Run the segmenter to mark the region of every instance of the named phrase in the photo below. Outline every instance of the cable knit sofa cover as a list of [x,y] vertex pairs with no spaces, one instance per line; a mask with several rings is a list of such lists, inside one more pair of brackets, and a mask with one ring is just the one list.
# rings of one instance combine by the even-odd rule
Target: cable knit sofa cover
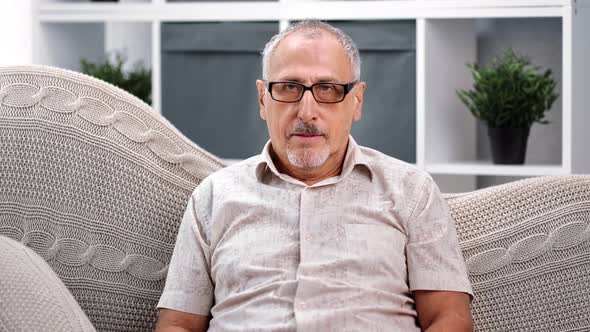
[[460,195],[446,195],[456,224],[460,242],[475,296],[471,307],[477,331],[590,331],[590,176],[572,176],[531,178]]
[[0,233],[25,244],[45,259],[69,289],[96,328],[101,331],[152,331],[158,315],[155,308],[165,281],[167,266],[175,242],[177,230],[190,194],[203,178],[223,166],[221,161],[185,138],[168,122],[135,97],[109,84],[81,74],[53,68],[30,66],[0,68]]
[[[178,227],[189,195],[204,177],[224,166],[220,160],[188,140],[169,123],[136,98],[113,86],[81,74],[49,67],[0,67],[0,264],[0,330],[71,330],[67,324],[58,329],[48,321],[44,329],[48,308],[68,304],[68,293],[58,286],[52,287],[65,296],[63,301],[49,298],[33,289],[47,289],[52,277],[40,278],[37,271],[53,272],[47,269],[23,266],[31,263],[41,265],[35,254],[45,260],[64,285],[97,331],[151,331],[158,316],[155,307],[163,286]],[[472,309],[477,331],[590,331],[590,177],[586,176],[533,178],[463,194],[446,196],[454,217],[475,295]],[[71,317],[72,312],[54,309],[52,317]],[[85,319],[74,322],[84,327]],[[16,287],[20,283],[30,287]]]

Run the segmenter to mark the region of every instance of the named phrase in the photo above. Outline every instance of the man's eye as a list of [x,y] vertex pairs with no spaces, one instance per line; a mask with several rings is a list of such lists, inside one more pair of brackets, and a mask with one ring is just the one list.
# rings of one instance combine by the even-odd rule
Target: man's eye
[[334,88],[332,85],[321,85],[319,86],[320,90],[320,91],[325,92],[329,92],[335,89]]
[[295,84],[285,84],[284,88],[287,90],[294,90],[298,88],[299,87]]

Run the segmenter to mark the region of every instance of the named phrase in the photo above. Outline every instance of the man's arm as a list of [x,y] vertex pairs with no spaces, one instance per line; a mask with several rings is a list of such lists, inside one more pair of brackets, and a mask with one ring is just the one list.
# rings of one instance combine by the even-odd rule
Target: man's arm
[[[208,314],[212,308],[214,288],[210,277],[209,260],[209,247],[206,232],[197,214],[198,207],[195,201],[204,199],[197,196],[202,192],[197,189],[207,189],[205,180],[193,193],[189,201],[179,228],[176,242],[173,253],[168,266],[168,272],[165,286],[158,303],[159,315],[156,331],[163,332],[207,331],[209,321]],[[206,191],[205,197],[210,196]]]
[[209,320],[209,316],[198,315],[184,312],[170,309],[161,308],[159,311],[159,318],[156,327],[156,332],[203,332],[207,331]]
[[462,331],[469,332],[473,331],[473,323],[470,308],[470,298],[468,294],[460,292],[446,291],[435,291],[417,290],[413,292],[416,306],[416,309],[422,330],[430,332],[441,331]]

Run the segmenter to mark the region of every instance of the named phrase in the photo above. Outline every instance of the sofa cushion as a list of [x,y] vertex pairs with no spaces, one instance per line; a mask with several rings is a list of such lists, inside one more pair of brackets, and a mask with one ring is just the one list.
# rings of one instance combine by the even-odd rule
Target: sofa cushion
[[45,261],[31,249],[5,236],[0,236],[0,261],[2,265],[0,272],[0,331],[45,331],[60,332],[83,331],[95,331],[93,326],[66,287]]
[[187,139],[167,121],[138,99],[112,85],[81,74],[49,67],[28,66],[0,68],[0,233],[23,243],[42,256],[64,282],[96,328],[102,331],[152,331],[157,318],[156,305],[164,285],[168,262],[173,251],[177,230],[190,194],[204,177],[222,167],[222,162]]

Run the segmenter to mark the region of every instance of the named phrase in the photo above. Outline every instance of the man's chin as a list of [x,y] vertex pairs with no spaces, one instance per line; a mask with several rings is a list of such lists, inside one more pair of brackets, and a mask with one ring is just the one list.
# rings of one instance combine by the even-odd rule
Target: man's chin
[[305,149],[301,151],[288,151],[287,156],[289,161],[293,166],[304,169],[311,169],[321,167],[325,163],[328,158],[328,153],[327,149],[312,149],[316,151],[310,151],[310,149]]

